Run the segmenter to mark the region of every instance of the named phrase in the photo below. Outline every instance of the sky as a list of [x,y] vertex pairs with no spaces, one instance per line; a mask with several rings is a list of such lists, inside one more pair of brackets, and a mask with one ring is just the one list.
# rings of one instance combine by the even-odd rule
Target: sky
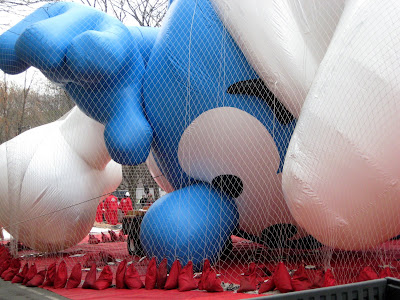
[[8,12],[0,11],[0,33],[2,33],[8,29],[8,28],[17,23],[32,12],[37,8],[38,8],[43,5],[42,4],[38,5],[34,5],[27,7],[19,7],[15,9],[13,9],[12,13]]
[[[0,11],[0,34],[4,32],[20,21],[26,16],[42,5],[36,5],[29,7],[25,8],[21,7],[18,9],[13,10],[13,13],[6,12]],[[34,83],[38,84],[46,82],[47,80],[41,73],[31,68],[26,74],[24,73],[17,75],[7,75],[7,81],[12,82],[20,86],[23,86],[25,81],[25,76],[27,76],[27,82],[31,82],[32,78],[36,81],[38,81]],[[0,80],[3,80],[5,74],[0,69]]]

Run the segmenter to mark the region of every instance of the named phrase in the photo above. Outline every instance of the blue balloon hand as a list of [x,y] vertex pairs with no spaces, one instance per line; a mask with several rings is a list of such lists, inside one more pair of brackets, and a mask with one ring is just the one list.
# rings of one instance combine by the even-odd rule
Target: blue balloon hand
[[9,30],[0,37],[0,67],[5,73],[16,74],[24,71],[31,66],[38,68],[51,80],[64,86],[67,91],[76,103],[86,114],[105,125],[105,140],[108,151],[113,159],[122,164],[138,164],[144,162],[148,155],[152,138],[152,130],[144,114],[141,96],[141,85],[144,72],[144,63],[136,42],[127,28],[116,19],[92,8],[73,3],[53,3],[42,7]]

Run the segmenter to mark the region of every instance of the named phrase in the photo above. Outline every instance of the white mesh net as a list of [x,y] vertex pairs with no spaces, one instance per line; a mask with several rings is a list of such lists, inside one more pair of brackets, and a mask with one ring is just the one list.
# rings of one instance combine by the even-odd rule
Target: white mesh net
[[[195,272],[201,272],[204,260],[208,258],[224,283],[239,284],[241,274],[253,262],[257,263],[260,277],[267,278],[281,260],[292,271],[306,264],[311,280],[317,280],[318,270],[332,270],[337,283],[355,282],[362,267],[371,266],[377,274],[389,265],[393,276],[397,275],[398,242],[394,238],[400,233],[399,142],[398,70],[399,4],[395,1],[272,1],[174,0],[169,7],[166,1],[126,2],[117,14],[121,18],[140,12],[146,17],[140,25],[154,25],[149,27],[124,25],[114,16],[77,3],[48,3],[0,36],[0,68],[5,72],[0,87],[0,225],[4,230],[3,240],[14,256],[45,269],[55,261],[65,260],[69,271],[78,261],[86,271],[94,261],[99,267],[109,265],[115,273],[119,261],[129,259],[144,277],[149,260],[167,258],[169,266],[178,258],[184,266],[192,260]],[[154,6],[153,14],[142,9],[141,2]],[[48,79],[39,79],[39,70]]]

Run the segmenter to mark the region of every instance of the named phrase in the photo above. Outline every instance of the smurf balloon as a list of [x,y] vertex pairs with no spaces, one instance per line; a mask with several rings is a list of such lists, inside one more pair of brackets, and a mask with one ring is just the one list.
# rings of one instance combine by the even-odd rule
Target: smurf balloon
[[127,28],[117,20],[94,9],[71,3],[47,4],[0,37],[2,52],[0,66],[4,71],[12,74],[21,72],[30,66],[38,67],[49,79],[62,85],[84,113],[105,125],[104,138],[110,156],[117,162],[123,164],[140,164],[149,156],[150,171],[159,173],[157,179],[161,186],[171,192],[152,206],[144,218],[141,229],[141,241],[148,256],[168,257],[170,263],[177,257],[184,262],[191,260],[199,267],[205,257],[215,261],[232,233],[236,232],[272,245],[271,234],[280,228],[284,243],[298,231],[284,201],[281,186],[281,174],[285,153],[296,122],[294,117],[266,86],[248,62],[240,49],[222,23],[211,2],[206,0],[196,1],[173,1],[162,29],[137,27]]
[[[11,75],[21,72],[32,66],[38,68],[51,80],[61,85],[85,114],[104,125],[104,141],[109,154],[117,163],[136,165],[147,160],[150,170],[157,181],[169,194],[150,207],[142,223],[140,237],[147,256],[155,256],[160,260],[167,256],[170,263],[178,257],[184,264],[191,259],[197,269],[205,258],[215,261],[233,233],[276,247],[288,247],[300,244],[297,239],[307,235],[301,226],[326,242],[315,227],[324,222],[309,221],[324,215],[325,203],[317,207],[321,210],[310,219],[303,205],[307,200],[296,198],[310,186],[296,180],[312,170],[310,161],[305,169],[297,168],[303,161],[296,161],[299,139],[305,131],[310,139],[313,131],[306,126],[311,117],[302,117],[302,109],[312,110],[308,99],[302,107],[311,87],[316,96],[327,86],[329,71],[323,60],[326,54],[333,58],[329,45],[341,45],[334,36],[338,22],[357,5],[338,0],[325,4],[312,5],[307,2],[265,1],[177,0],[172,2],[162,28],[126,27],[119,21],[94,9],[71,3],[47,4],[0,37],[0,68]],[[326,155],[316,156],[323,167],[329,166]],[[296,141],[290,141],[298,118],[303,125],[296,129]],[[284,182],[285,202],[282,189],[282,171],[285,165],[286,176]],[[313,145],[303,153],[318,153],[319,148]],[[324,27],[320,27],[327,14],[331,16]],[[397,227],[384,237],[398,234]],[[317,74],[325,80],[314,83]],[[315,143],[324,140],[322,131]],[[325,76],[320,73],[320,64],[324,66]],[[259,27],[262,33],[260,37],[255,33]],[[329,204],[335,200],[327,197]]]

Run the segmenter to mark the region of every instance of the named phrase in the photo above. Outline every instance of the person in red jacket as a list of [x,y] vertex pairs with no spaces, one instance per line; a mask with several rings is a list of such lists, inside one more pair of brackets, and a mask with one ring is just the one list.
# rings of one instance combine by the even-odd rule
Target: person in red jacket
[[133,211],[132,200],[130,198],[130,193],[128,192],[125,193],[125,198],[121,199],[119,210],[120,208],[122,212],[123,210],[124,215],[127,215],[128,211]]
[[99,223],[103,222],[104,205],[104,201],[101,201],[98,205],[96,213],[96,216],[95,221]]
[[113,195],[111,195],[107,197],[104,204],[105,214],[105,218],[108,224],[112,225],[116,225],[118,222],[118,198]]

